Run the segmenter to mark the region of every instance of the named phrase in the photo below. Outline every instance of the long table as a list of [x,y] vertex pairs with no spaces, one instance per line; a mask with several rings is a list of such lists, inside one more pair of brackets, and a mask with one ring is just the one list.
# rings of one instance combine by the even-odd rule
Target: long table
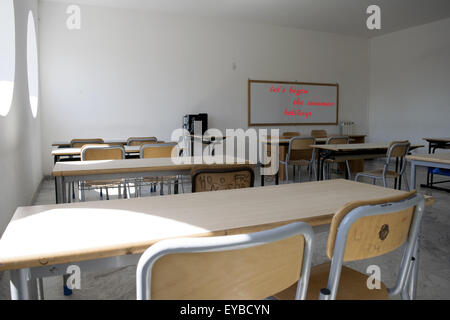
[[[445,169],[450,169],[450,153],[443,153],[441,154],[423,154],[413,155],[407,156],[407,160],[409,160],[411,164],[411,182],[412,188],[416,188],[416,166],[420,166]],[[438,188],[444,191],[450,192],[450,189]]]
[[[323,145],[313,145],[314,148],[318,149],[317,174],[317,179],[322,180],[322,172],[324,164],[327,159],[344,160],[367,159],[373,159],[385,157],[390,143],[362,143],[360,144],[345,144]],[[423,147],[425,145],[411,145],[409,150],[414,150]],[[397,168],[398,166],[398,160],[397,162]]]
[[[212,163],[215,158],[209,157],[180,157],[177,163],[171,158],[139,159],[114,160],[100,161],[66,162],[57,162],[53,168],[52,175],[56,180],[56,187],[55,191],[57,204],[62,203],[66,203],[68,199],[66,187],[66,183],[90,180],[128,179],[135,178],[150,177],[173,176],[190,174],[190,171],[197,166]],[[252,164],[246,160],[228,157],[224,157],[222,161],[226,164],[238,166],[244,164]]]
[[[38,297],[38,283],[42,278],[67,274],[67,268],[76,264],[83,272],[118,268],[131,265],[136,265],[143,251],[153,244],[164,239],[183,237],[228,235],[247,233],[265,230],[296,221],[304,221],[314,226],[328,224],[337,210],[344,205],[353,201],[376,199],[405,193],[401,191],[345,180],[329,180],[325,181],[222,191],[129,199],[28,207],[18,208],[0,240],[0,271],[10,270],[11,274],[11,295],[13,299],[34,299]],[[433,198],[428,198],[429,205]]]

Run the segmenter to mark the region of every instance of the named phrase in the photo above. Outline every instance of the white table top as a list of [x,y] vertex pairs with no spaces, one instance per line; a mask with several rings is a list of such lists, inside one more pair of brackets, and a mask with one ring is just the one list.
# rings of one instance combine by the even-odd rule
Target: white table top
[[330,223],[332,217],[339,208],[352,201],[374,199],[396,195],[405,192],[346,180],[328,180],[325,181],[222,191],[129,199],[28,207],[18,208],[0,240],[0,271],[14,269],[80,261],[130,254],[141,253],[152,244],[162,239],[203,235],[225,235],[233,232],[261,230],[262,225],[269,229],[279,222],[306,221],[314,225]]
[[[57,162],[53,169],[52,176],[81,176],[98,174],[119,173],[139,172],[158,171],[185,170],[191,170],[195,165],[208,164],[213,163],[214,157],[180,157],[178,159],[179,163],[174,162],[172,158],[137,159],[113,160],[89,161]],[[249,161],[232,157],[225,157],[223,161],[226,164],[249,164]]]

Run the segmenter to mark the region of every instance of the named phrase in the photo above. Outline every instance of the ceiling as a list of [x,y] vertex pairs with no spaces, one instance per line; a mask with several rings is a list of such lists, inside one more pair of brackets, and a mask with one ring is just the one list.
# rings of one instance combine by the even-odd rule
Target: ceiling
[[[450,0],[40,0],[45,1],[61,2],[75,4],[83,4],[144,10],[173,14],[180,14],[198,17],[206,17],[247,22],[262,23],[280,26],[328,32],[369,38],[428,23],[450,17]],[[368,30],[366,26],[367,15],[366,10],[370,4],[378,4],[381,9],[382,30]]]

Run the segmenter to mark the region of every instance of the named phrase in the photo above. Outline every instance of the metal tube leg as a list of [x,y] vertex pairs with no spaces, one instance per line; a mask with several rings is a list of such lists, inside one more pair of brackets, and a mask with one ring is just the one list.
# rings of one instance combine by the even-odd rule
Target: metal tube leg
[[417,239],[411,263],[412,263],[412,268],[411,270],[409,282],[407,286],[408,286],[408,290],[409,298],[412,300],[416,299],[417,288],[418,276],[418,267],[419,259],[418,261],[419,251],[419,242],[420,234],[418,238],[419,239]]
[[34,279],[29,280],[30,270],[28,269],[19,269],[10,271],[11,277],[10,283],[11,299],[14,300],[30,300],[37,299],[38,296],[37,281]]
[[57,189],[56,196],[56,203],[59,204],[63,203],[64,201],[64,180],[62,176],[58,176],[57,178],[56,176],[56,191]]
[[45,299],[44,295],[44,291],[43,280],[44,279],[40,278],[35,281],[37,281],[38,297],[39,300],[43,300]]
[[412,190],[416,190],[416,167],[414,161],[412,161],[411,164],[411,179],[410,177],[411,182],[411,186]]

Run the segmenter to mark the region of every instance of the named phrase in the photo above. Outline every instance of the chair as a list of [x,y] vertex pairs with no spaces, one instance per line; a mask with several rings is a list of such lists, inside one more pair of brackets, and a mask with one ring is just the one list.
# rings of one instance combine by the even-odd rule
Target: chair
[[[332,262],[313,267],[311,271],[307,299],[315,299],[319,298],[327,300],[366,300],[373,299],[384,300],[400,294],[403,299],[413,299],[415,294],[416,279],[413,270],[418,267],[416,259],[419,229],[424,209],[424,197],[413,192],[377,200],[359,201],[347,204],[338,211],[334,216],[331,224],[327,247],[327,256]],[[395,286],[389,289],[380,281],[380,289],[369,289],[367,285],[368,281],[368,275],[344,266],[343,262],[362,260],[380,256],[395,250],[405,244],[403,255]],[[292,299],[295,295],[295,288],[292,287],[274,296],[279,299]]]
[[193,193],[198,192],[202,192],[222,190],[246,188],[254,187],[254,171],[252,167],[243,165],[245,166],[232,167],[224,165],[219,165],[215,166],[198,166],[191,171],[192,191]]
[[[367,177],[373,179],[373,184],[376,184],[376,180],[383,180],[383,186],[387,188],[386,178],[402,179],[403,177],[405,184],[406,188],[409,192],[409,187],[406,175],[404,175],[407,166],[407,162],[405,157],[408,153],[410,145],[409,141],[395,141],[390,143],[386,155],[387,157],[382,170],[381,169],[365,172],[361,172],[356,175],[355,181],[358,181],[358,178],[362,176]],[[400,168],[399,172],[389,170],[390,161],[392,157],[400,159]]]
[[[331,175],[330,172],[330,164],[333,163],[338,163],[345,162],[348,177],[351,179],[351,173],[349,165],[348,160],[330,159],[326,159],[323,168],[323,173],[324,181],[326,178],[326,173],[328,170],[328,177],[329,179]],[[350,140],[351,139],[347,136],[335,136],[328,138],[326,144],[348,144]]]
[[315,137],[316,138],[327,138],[328,134],[327,136],[327,131],[325,130],[312,130],[311,132],[311,136]]
[[[81,161],[111,160],[118,160],[125,159],[125,152],[123,146],[111,145],[101,145],[85,144],[81,149]],[[103,200],[103,194],[102,189],[105,188],[106,192],[107,200],[109,200],[109,188],[118,188],[119,196],[121,196],[121,191],[122,183],[124,186],[124,193],[126,197],[126,183],[123,182],[123,180],[103,180],[99,181],[85,181],[79,185],[80,195],[80,200],[83,201],[85,200],[85,194],[84,192],[86,188],[100,188],[100,196]]]
[[104,140],[100,138],[95,138],[97,139],[75,139],[71,140],[70,144],[71,148],[82,148],[84,145],[89,144],[104,144]]
[[[177,147],[177,143],[160,143],[162,144],[155,143],[147,144],[141,145],[140,152],[140,159],[157,158],[171,158],[175,148]],[[168,182],[168,191],[171,195],[171,188],[170,183],[173,181],[178,180],[178,177],[174,176],[166,176],[164,177],[158,177],[154,178],[152,177],[144,178],[140,181],[145,183],[148,182],[151,184],[151,192],[156,190],[156,185],[160,182],[160,195],[164,194],[163,186],[164,188],[164,182]],[[181,183],[182,188],[184,192],[183,182]],[[141,191],[139,186],[138,192]]]
[[130,146],[140,146],[148,144],[153,144],[158,142],[158,141],[156,137],[132,137],[127,140],[127,145]]
[[315,137],[294,137],[290,139],[289,146],[285,161],[280,160],[279,162],[285,166],[285,171],[286,181],[289,182],[288,169],[289,164],[294,166],[294,173],[297,166],[299,167],[299,181],[301,182],[301,166],[307,166],[309,172],[310,180],[311,178],[312,170],[316,170],[314,163],[315,163],[315,149],[310,146],[315,144]]
[[294,284],[296,288],[295,299],[302,299],[306,296],[314,237],[313,229],[307,223],[298,222],[265,231],[248,234],[213,237],[170,239],[158,242],[145,251],[139,260],[136,273],[137,295],[137,300],[157,299],[164,300],[168,299],[181,300],[206,300],[264,299]]
[[290,138],[300,136],[302,135],[298,132],[284,132],[282,136],[285,138]]

